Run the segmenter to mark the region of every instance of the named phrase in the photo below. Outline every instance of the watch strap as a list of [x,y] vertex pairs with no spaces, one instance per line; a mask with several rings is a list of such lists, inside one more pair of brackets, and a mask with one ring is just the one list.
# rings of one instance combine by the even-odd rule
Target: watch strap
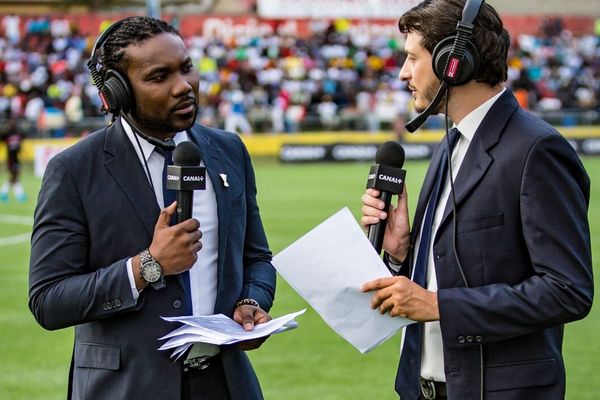
[[[158,261],[151,255],[149,249],[145,249],[139,254],[141,263],[141,267],[140,274],[141,278],[154,289],[157,290],[164,288],[166,286],[166,282],[163,274],[162,273],[162,267]],[[159,279],[155,282],[150,282],[146,281],[142,273],[143,267],[144,269],[144,264],[148,263],[153,262],[161,267],[161,275]]]

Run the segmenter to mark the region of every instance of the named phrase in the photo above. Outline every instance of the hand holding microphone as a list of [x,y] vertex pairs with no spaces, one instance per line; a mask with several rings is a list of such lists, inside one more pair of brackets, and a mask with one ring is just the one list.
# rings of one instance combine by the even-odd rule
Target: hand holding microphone
[[[163,267],[165,275],[176,274],[187,270],[193,266],[197,258],[196,254],[202,247],[200,225],[198,221],[192,218],[193,200],[194,190],[204,190],[206,186],[206,169],[200,166],[201,156],[198,148],[193,142],[187,141],[178,144],[173,153],[174,165],[167,166],[167,176],[166,189],[175,190],[177,202],[175,209],[174,203],[162,210],[156,225],[153,241],[150,247],[150,251]],[[169,227],[171,218],[176,212],[177,218],[177,224]]]
[[[397,142],[389,141],[381,145],[376,154],[376,164],[371,167],[367,184],[367,192],[361,197],[363,202],[361,224],[368,229],[368,237],[377,252],[381,252],[382,248],[397,259],[404,260],[408,251],[409,239],[409,227],[406,192],[404,187],[405,171],[401,169],[405,157],[403,147]],[[399,194],[398,207],[389,205],[393,194]]]

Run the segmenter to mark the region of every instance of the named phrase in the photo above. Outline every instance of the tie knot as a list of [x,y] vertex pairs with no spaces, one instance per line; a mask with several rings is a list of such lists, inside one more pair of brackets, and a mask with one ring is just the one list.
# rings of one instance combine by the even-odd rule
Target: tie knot
[[450,149],[453,149],[456,145],[461,135],[460,131],[456,128],[452,128],[448,133],[448,141]]
[[159,154],[162,155],[167,163],[172,161],[172,155],[173,151],[169,150],[162,149],[158,147],[155,147],[155,151]]

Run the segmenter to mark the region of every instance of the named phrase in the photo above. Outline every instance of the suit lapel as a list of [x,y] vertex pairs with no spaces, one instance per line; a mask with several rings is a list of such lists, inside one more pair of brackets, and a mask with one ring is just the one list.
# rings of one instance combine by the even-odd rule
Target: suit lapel
[[108,128],[104,147],[105,157],[105,165],[109,172],[117,182],[132,205],[141,221],[143,222],[150,236],[152,238],[157,217],[160,211],[155,196],[149,184],[147,177],[136,153],[126,135],[119,121]]
[[[500,140],[503,131],[511,116],[518,109],[518,103],[510,91],[506,90],[494,104],[484,118],[477,130],[466,154],[454,183],[455,196],[457,208],[481,180],[492,163],[493,159],[489,152]],[[450,198],[446,205],[440,227],[445,223],[452,211],[452,202]]]

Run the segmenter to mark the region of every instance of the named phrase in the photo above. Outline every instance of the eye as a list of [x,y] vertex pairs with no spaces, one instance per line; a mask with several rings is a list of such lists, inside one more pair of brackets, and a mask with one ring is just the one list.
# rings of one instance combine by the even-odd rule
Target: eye
[[186,73],[186,74],[191,72],[192,71],[194,67],[192,62],[189,62],[184,65],[182,69],[182,72]]
[[148,79],[152,82],[162,82],[165,78],[166,77],[165,74],[155,74],[157,75],[153,75]]

